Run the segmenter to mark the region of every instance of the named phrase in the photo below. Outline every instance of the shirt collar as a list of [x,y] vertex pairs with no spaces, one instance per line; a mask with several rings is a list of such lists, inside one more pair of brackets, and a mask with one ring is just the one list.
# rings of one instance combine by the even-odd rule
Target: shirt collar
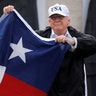
[[[50,37],[51,38],[55,38],[57,36],[53,30],[52,28],[51,32],[52,30]],[[67,37],[71,37],[70,32],[69,34],[68,29],[65,35]]]

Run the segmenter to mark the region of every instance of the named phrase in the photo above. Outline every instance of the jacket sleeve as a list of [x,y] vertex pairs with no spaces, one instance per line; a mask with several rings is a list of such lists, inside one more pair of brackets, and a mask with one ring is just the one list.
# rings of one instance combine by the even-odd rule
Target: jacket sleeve
[[77,47],[74,53],[75,55],[75,52],[77,56],[82,57],[82,58],[87,57],[91,55],[96,54],[96,37],[95,37],[91,35],[80,32],[79,32],[74,28],[71,26],[69,26],[68,29],[72,37],[76,37],[77,39]]
[[77,37],[76,35],[77,41],[77,47],[76,51],[79,52],[78,54],[85,57],[95,54],[96,54],[96,38],[94,36],[83,33],[79,32],[77,32]]

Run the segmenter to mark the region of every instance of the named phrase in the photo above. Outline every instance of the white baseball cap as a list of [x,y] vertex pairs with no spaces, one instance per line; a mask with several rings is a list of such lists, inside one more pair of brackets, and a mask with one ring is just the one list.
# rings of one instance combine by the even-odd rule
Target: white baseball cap
[[48,11],[49,17],[55,14],[58,14],[64,16],[69,16],[69,12],[70,14],[69,10],[66,5],[54,4],[56,5],[52,5],[54,6],[49,7]]

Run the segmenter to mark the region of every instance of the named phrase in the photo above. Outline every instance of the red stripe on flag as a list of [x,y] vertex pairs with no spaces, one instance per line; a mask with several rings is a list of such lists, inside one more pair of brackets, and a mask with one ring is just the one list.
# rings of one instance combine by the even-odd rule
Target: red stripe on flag
[[18,78],[14,78],[14,77],[7,74],[5,74],[1,84],[0,85],[0,96],[47,96],[47,93],[44,92],[40,90],[39,89],[29,85],[27,83],[23,82],[22,81],[17,79]]

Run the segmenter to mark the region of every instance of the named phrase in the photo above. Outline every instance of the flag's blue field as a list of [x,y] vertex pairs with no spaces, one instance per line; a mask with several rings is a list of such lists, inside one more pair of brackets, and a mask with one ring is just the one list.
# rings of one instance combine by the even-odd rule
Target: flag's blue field
[[46,96],[51,86],[60,67],[60,65],[64,57],[64,55],[69,47],[70,46],[66,43],[64,44],[56,43],[54,40],[43,38],[37,35],[34,30],[32,30],[30,26],[27,23],[20,15],[16,10],[15,10],[8,15],[3,18],[0,19],[0,65],[6,67],[6,69],[0,85],[0,96]]

